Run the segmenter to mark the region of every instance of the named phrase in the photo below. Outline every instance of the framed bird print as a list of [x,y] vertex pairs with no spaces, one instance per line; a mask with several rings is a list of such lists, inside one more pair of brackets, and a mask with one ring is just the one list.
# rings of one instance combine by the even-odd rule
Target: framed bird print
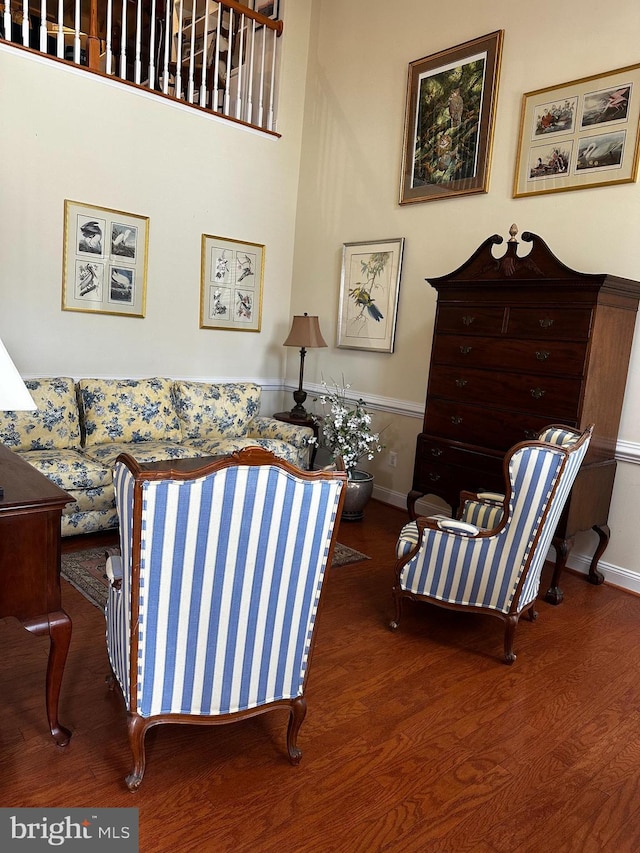
[[62,310],[131,316],[141,318],[145,316],[149,221],[147,217],[73,201],[64,200],[64,236]]
[[494,123],[504,31],[500,30],[487,35],[409,63],[399,204],[427,201],[488,191]]
[[519,143],[513,190],[514,197],[633,182],[637,179],[639,151],[640,89],[640,64],[527,93],[523,97]]
[[265,245],[203,234],[201,250],[201,275],[200,328],[220,329],[259,332],[261,328],[262,292],[265,252]]
[[337,347],[380,352],[393,352],[404,246],[404,237],[368,242],[353,242],[343,244],[337,340]]

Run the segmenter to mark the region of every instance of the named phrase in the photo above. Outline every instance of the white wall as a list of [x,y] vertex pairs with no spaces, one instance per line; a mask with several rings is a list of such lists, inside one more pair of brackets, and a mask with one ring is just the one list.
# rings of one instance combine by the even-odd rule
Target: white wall
[[[281,389],[286,353],[282,345],[290,324],[291,274],[311,0],[293,3],[283,40],[281,105],[278,128],[282,139],[255,132],[117,84],[0,45],[0,161],[3,165],[0,198],[0,335],[23,375],[120,376],[166,375],[199,378],[253,378]],[[142,319],[61,311],[63,204],[66,198],[150,217],[146,318]],[[202,233],[266,244],[262,332],[253,333],[199,329],[200,249]]]
[[[331,348],[309,352],[305,364],[309,383],[343,376],[365,399],[381,405],[376,423],[389,425],[383,436],[388,448],[398,452],[398,469],[389,469],[386,454],[367,466],[376,473],[377,495],[401,504],[411,484],[415,437],[421,428],[436,297],[424,279],[448,273],[464,262],[486,237],[499,232],[506,240],[511,223],[540,235],[564,263],[583,272],[606,272],[640,280],[640,185],[634,184],[512,199],[512,192],[522,93],[639,62],[637,39],[640,28],[640,7],[635,0],[617,0],[614,14],[602,15],[602,6],[590,0],[566,0],[561,4],[545,0],[528,7],[503,0],[461,0],[442,14],[442,5],[422,0],[398,0],[393,4],[363,0],[323,0],[314,4],[294,264],[294,310],[319,314],[326,339],[335,344],[342,243],[402,236],[406,238],[395,353],[379,354]],[[500,29],[505,33],[489,193],[402,206],[398,200],[408,62]],[[611,514],[612,542],[603,559],[608,579],[640,590],[640,556],[630,509],[636,504],[640,450],[640,333],[636,335],[620,432],[632,461],[619,463]],[[570,564],[582,569],[596,536],[590,532],[579,538]]]

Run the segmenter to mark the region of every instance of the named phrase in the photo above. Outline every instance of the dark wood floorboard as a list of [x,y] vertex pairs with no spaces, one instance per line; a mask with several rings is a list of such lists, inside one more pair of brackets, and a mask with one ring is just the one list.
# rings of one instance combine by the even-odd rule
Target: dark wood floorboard
[[[123,784],[130,765],[124,709],[119,694],[106,689],[107,662],[103,614],[63,581],[63,600],[74,626],[60,707],[60,721],[74,731],[69,748],[57,749],[46,728],[43,693],[48,641],[28,634],[14,619],[0,620],[0,806],[138,806],[140,817],[140,850],[146,853],[272,853],[412,853],[471,853],[636,851],[640,850],[640,641],[640,599],[606,584],[595,588],[570,571],[562,578],[566,601],[556,608],[540,600],[535,624],[523,619],[516,633],[517,662],[510,668],[501,663],[503,623],[491,617],[466,615],[416,603],[408,605],[399,631],[389,632],[395,540],[406,513],[373,501],[362,523],[342,523],[339,540],[370,555],[373,559],[330,571],[308,683],[308,714],[298,739],[304,755],[298,768],[288,764],[285,747],[286,715],[280,712],[222,727],[162,726],[149,731],[147,770],[141,789],[132,795]],[[86,538],[64,541],[65,549],[88,546]]]

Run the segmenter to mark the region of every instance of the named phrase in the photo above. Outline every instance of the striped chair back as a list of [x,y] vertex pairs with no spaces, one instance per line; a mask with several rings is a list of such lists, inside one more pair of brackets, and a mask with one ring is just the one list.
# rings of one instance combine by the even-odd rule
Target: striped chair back
[[151,478],[122,456],[116,464],[114,481],[121,528],[123,575],[121,590],[111,589],[107,610],[107,639],[112,668],[122,688],[128,710],[146,718],[161,715],[224,715],[303,695],[322,585],[335,538],[344,474],[300,472],[267,452],[251,448],[218,462],[204,476]]
[[[508,512],[503,519],[498,511],[495,518],[497,526],[476,538],[424,536],[422,551],[404,567],[401,583],[404,589],[456,605],[471,605],[509,613],[515,602],[518,612],[534,600],[539,588],[541,570],[561,513],[589,443],[592,431],[588,430],[576,442],[562,446],[534,441],[516,445],[507,457],[509,488]],[[495,504],[487,511],[494,514]],[[459,567],[453,572],[451,565]]]

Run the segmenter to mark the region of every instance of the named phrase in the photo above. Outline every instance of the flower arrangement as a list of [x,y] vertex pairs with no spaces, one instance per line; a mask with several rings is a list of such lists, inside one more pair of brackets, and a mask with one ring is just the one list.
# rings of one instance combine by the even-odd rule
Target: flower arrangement
[[379,443],[379,434],[371,430],[371,417],[362,399],[350,400],[347,393],[351,386],[343,383],[340,387],[335,382],[331,390],[326,382],[322,382],[325,391],[319,398],[323,408],[329,406],[328,412],[322,416],[322,429],[325,446],[329,449],[334,457],[341,456],[349,479],[353,478],[353,473],[359,460],[365,457],[370,460],[374,458],[374,454],[383,450],[385,446]]

